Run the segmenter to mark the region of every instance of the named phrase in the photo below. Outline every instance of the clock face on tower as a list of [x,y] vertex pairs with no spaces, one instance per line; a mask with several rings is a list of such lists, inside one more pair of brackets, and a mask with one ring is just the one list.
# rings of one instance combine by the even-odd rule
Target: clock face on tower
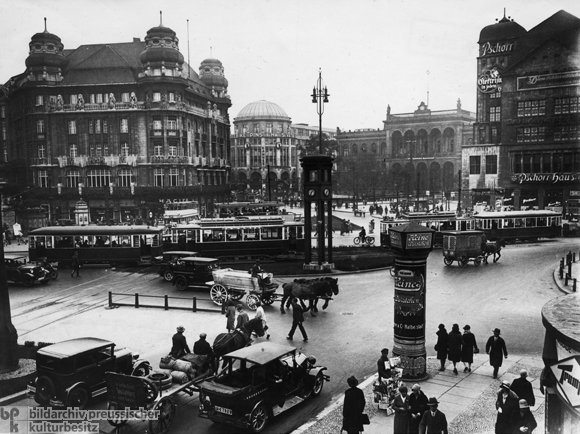
[[330,190],[327,188],[325,188],[323,192],[324,196],[327,197],[330,195]]
[[316,192],[315,189],[310,189],[308,190],[308,194],[310,197],[314,197]]

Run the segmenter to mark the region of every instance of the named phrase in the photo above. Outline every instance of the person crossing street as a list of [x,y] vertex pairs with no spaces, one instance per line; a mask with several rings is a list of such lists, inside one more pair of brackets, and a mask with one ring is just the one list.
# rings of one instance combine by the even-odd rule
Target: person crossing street
[[303,325],[304,319],[303,314],[303,310],[300,304],[296,298],[292,302],[293,316],[293,320],[291,328],[289,333],[287,337],[288,340],[292,340],[297,327],[299,328],[302,334],[304,342],[308,342],[308,337]]

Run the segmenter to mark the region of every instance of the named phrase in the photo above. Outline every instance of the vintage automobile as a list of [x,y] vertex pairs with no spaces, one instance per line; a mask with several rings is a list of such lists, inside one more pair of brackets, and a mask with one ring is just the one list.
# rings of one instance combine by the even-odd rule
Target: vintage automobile
[[181,292],[189,287],[197,287],[208,288],[213,285],[213,276],[212,271],[219,269],[219,260],[214,258],[198,257],[184,257],[176,260],[170,264],[170,268],[174,276],[172,282]]
[[320,396],[324,382],[329,380],[329,376],[324,373],[326,367],[316,366],[316,359],[312,356],[308,357],[294,347],[265,342],[246,347],[223,356],[224,362],[222,370],[215,376],[199,384],[200,400],[199,417],[207,418],[217,423],[229,424],[258,433],[263,431],[270,419],[311,397]]
[[105,372],[114,372],[137,376],[147,376],[152,369],[150,364],[126,348],[117,347],[114,343],[104,339],[89,337],[84,337],[65,341],[47,346],[38,350],[36,358],[37,378],[27,386],[28,396],[44,407],[49,404],[55,407],[72,407],[85,408],[91,398],[107,392]]
[[194,257],[198,255],[198,252],[184,251],[165,251],[162,256],[159,256],[154,259],[154,262],[159,265],[159,275],[163,277],[165,281],[172,282],[174,275],[172,268],[168,265],[174,262],[178,259],[185,257]]
[[27,256],[15,254],[5,254],[5,263],[7,282],[20,283],[27,287],[32,286],[35,282],[48,283],[51,279],[50,272],[41,266],[27,262]]

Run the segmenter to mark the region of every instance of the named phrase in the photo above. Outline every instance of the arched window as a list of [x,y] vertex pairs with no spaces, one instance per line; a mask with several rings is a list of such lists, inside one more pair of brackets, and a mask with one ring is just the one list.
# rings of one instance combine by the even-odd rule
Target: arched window
[[358,148],[357,144],[353,144],[352,147],[352,153],[353,155],[357,155],[358,153]]
[[376,143],[372,143],[371,146],[371,151],[373,154],[377,154],[377,145]]
[[87,173],[87,187],[108,187],[111,179],[110,170],[105,169],[103,170],[89,170]]

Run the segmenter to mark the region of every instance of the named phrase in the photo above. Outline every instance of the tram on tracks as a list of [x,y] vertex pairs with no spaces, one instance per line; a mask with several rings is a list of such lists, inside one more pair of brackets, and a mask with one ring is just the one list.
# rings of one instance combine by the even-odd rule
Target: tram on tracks
[[527,210],[525,211],[483,212],[477,214],[472,217],[475,223],[475,229],[479,230],[483,230],[488,240],[493,241],[501,239],[508,242],[523,241],[535,241],[541,238],[553,238],[562,236],[562,214],[548,210]]
[[285,203],[274,201],[265,201],[263,202],[240,202],[218,203],[214,203],[214,211],[215,217],[224,218],[242,216],[261,216],[282,214],[285,207]]
[[200,256],[217,258],[223,261],[241,259],[249,260],[274,258],[281,255],[303,252],[305,243],[304,238],[304,223],[301,218],[291,214],[284,215],[262,216],[203,219],[184,225],[177,225],[168,229],[164,236],[163,247],[167,250],[186,250],[198,252]]
[[380,223],[380,239],[381,247],[390,249],[391,245],[389,232],[392,227],[413,222],[432,229],[435,231],[434,238],[434,246],[442,246],[443,242],[443,236],[442,231],[463,231],[476,229],[473,219],[466,217],[459,217],[453,212],[438,212],[436,213],[410,213],[401,215],[400,218],[384,218]]
[[116,226],[55,226],[36,229],[29,233],[29,254],[30,262],[43,258],[50,262],[57,262],[61,265],[70,265],[74,251],[78,252],[80,264],[132,264],[149,261],[153,258],[162,254],[163,250],[162,240],[163,232],[162,228],[137,225],[133,226],[120,225]]

